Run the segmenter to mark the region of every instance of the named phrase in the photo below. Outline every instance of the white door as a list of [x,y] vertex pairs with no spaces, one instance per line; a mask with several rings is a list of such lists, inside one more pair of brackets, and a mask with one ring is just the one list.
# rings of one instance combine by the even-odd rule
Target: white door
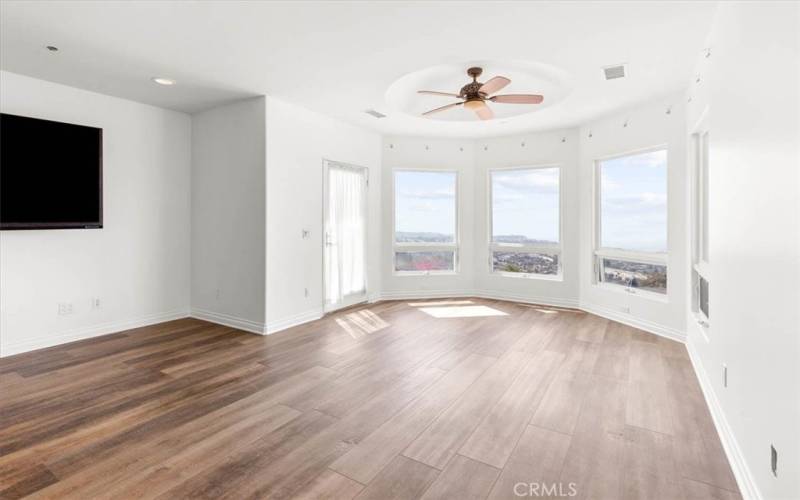
[[330,311],[351,305],[366,300],[366,280],[367,176],[367,169],[329,161],[325,161],[325,186],[324,219],[325,223],[324,254],[325,310]]

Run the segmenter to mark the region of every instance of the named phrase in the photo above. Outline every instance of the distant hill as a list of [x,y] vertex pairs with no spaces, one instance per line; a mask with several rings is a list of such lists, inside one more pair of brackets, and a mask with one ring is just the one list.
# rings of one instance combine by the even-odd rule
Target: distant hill
[[557,245],[557,242],[546,240],[530,239],[523,235],[497,235],[493,238],[495,242],[504,243],[527,244],[552,245]]
[[452,242],[454,238],[452,234],[446,234],[431,232],[396,232],[395,235],[396,242],[430,243],[445,243]]

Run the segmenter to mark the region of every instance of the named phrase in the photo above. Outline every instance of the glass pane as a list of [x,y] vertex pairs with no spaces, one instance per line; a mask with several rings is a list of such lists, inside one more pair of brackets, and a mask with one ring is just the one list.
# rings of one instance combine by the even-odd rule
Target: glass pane
[[455,243],[456,223],[456,172],[448,172],[396,171],[395,176],[395,234],[396,242],[433,243]]
[[612,259],[603,259],[602,264],[603,268],[602,281],[605,282],[662,294],[667,294],[667,267],[664,265],[650,264]]
[[557,244],[559,240],[559,168],[542,168],[521,170],[495,171],[491,173],[492,205],[492,241],[502,243]]
[[702,313],[709,319],[709,284],[703,277],[698,275],[699,281],[699,308]]
[[422,252],[395,252],[395,271],[454,271],[455,251],[424,251]]
[[504,252],[493,252],[493,262],[492,269],[496,272],[521,273],[532,274],[553,275],[557,275],[559,271],[559,260],[557,254],[530,253]]
[[600,165],[600,175],[601,247],[648,252],[667,252],[667,150],[650,152],[602,161]]

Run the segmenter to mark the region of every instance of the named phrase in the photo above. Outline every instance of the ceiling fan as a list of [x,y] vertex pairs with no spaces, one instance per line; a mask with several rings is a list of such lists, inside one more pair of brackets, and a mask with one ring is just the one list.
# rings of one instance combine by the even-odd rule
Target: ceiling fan
[[481,120],[490,120],[494,118],[494,113],[488,105],[487,101],[512,104],[540,104],[543,100],[543,96],[534,94],[518,94],[492,95],[510,84],[511,80],[502,76],[496,76],[484,83],[478,82],[477,78],[482,74],[482,67],[472,67],[467,70],[467,74],[474,80],[461,88],[458,94],[434,91],[421,90],[417,93],[430,95],[449,96],[463,100],[423,112],[422,117],[462,105],[466,108],[474,111]]

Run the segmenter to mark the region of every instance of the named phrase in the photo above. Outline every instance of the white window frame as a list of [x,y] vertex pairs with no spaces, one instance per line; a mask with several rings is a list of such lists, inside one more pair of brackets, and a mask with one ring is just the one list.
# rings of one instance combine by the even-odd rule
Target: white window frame
[[[460,173],[457,169],[435,168],[392,168],[391,182],[392,200],[391,204],[392,230],[391,234],[392,242],[392,272],[394,276],[420,276],[443,275],[459,275],[460,260],[459,256],[460,238],[460,201],[461,179]],[[454,239],[453,243],[412,243],[396,241],[396,206],[397,202],[396,183],[396,174],[399,172],[451,173],[455,175],[455,216]],[[453,270],[416,271],[405,271],[397,270],[396,259],[397,252],[433,252],[437,251],[454,252]]]
[[[563,257],[562,259],[564,196],[563,170],[560,164],[542,164],[540,165],[520,165],[491,168],[487,170],[487,178],[488,222],[487,226],[488,232],[488,258],[489,274],[506,277],[558,281],[563,281]],[[558,168],[559,187],[558,192],[559,199],[558,204],[559,209],[558,218],[558,245],[544,245],[501,243],[493,242],[493,182],[492,173],[498,172],[547,169]],[[536,273],[517,273],[494,270],[493,255],[495,251],[500,252],[553,254],[558,256],[558,272],[555,276]]]
[[[627,293],[662,302],[668,302],[670,286],[669,276],[670,272],[668,252],[642,252],[601,247],[602,229],[601,166],[602,162],[619,158],[663,150],[667,152],[667,173],[669,173],[670,156],[667,144],[661,144],[655,146],[623,152],[594,159],[593,168],[593,233],[592,237],[593,245],[592,265],[594,285],[608,290]],[[663,265],[667,270],[667,293],[662,294],[627,286],[604,282],[602,278],[604,272],[603,259],[609,259],[648,264]],[[669,205],[669,186],[668,180],[666,188],[668,207]],[[669,248],[669,234],[667,234],[667,248]],[[668,228],[669,214],[667,212],[667,230]]]
[[710,326],[709,318],[703,312],[700,307],[700,278],[704,279],[711,287],[709,258],[708,253],[708,185],[709,177],[708,146],[709,142],[708,107],[702,113],[691,134],[690,143],[692,148],[691,155],[692,174],[691,178],[692,207],[692,230],[691,234],[692,240],[692,312],[697,322],[703,329],[705,334]]

